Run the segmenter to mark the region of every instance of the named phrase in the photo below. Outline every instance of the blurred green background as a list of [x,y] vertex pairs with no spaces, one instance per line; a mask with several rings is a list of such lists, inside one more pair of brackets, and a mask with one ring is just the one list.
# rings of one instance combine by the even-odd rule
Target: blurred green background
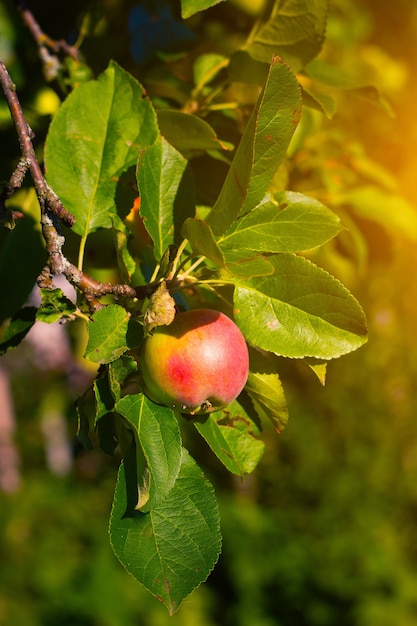
[[[325,57],[344,69],[359,68],[380,84],[394,115],[374,104],[345,94],[338,112],[330,122],[308,113],[288,171],[289,187],[326,199],[330,207],[339,206],[350,232],[314,259],[346,283],[362,304],[369,320],[369,342],[364,348],[329,365],[326,386],[322,387],[311,371],[297,362],[282,362],[282,376],[290,413],[289,427],[278,437],[265,426],[266,453],[257,470],[242,483],[227,474],[197,438],[189,445],[216,488],[222,517],[223,553],[209,580],[189,597],[173,617],[122,569],[109,546],[107,527],[118,461],[99,452],[84,453],[76,441],[74,401],[92,376],[81,359],[71,358],[71,344],[80,353],[79,327],[34,336],[0,361],[0,625],[59,626],[332,626],[412,626],[417,623],[417,303],[415,227],[417,199],[415,184],[417,130],[415,73],[417,69],[417,6],[408,0],[386,3],[375,0],[335,0],[331,5]],[[82,49],[94,72],[102,71],[111,57],[146,83],[150,63],[133,57],[126,21],[134,2],[105,0],[87,6],[85,2],[31,2],[30,7],[48,35],[75,39],[81,23],[86,33]],[[45,85],[34,45],[10,1],[0,4],[0,55],[13,73],[27,115],[36,133],[39,153],[57,101],[54,91]],[[227,40],[248,29],[251,18],[242,9],[244,2],[224,3],[192,25],[199,32]],[[357,179],[365,173],[378,183],[380,204],[365,213],[345,211],[340,195],[358,188]],[[0,176],[7,179],[18,155],[18,146],[4,101],[0,99]]]

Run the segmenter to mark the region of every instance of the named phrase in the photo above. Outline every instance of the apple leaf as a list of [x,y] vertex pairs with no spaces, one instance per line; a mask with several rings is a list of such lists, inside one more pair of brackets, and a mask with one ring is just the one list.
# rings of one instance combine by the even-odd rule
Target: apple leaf
[[63,293],[61,289],[57,288],[52,290],[46,289],[40,289],[41,299],[41,305],[37,313],[37,320],[46,323],[50,324],[58,321],[64,317],[70,317],[76,310],[76,305]]
[[303,257],[288,253],[273,256],[268,259],[275,268],[272,276],[250,278],[245,280],[235,277],[236,286],[234,296],[235,319],[249,344],[276,354],[294,358],[313,357],[321,359],[332,359],[355,350],[365,343],[367,339],[366,319],[358,302],[340,282]]
[[159,503],[147,513],[136,511],[130,516],[125,516],[127,502],[124,466],[121,466],[116,487],[109,529],[111,544],[116,555],[127,570],[152,593],[166,605],[170,614],[175,612],[184,598],[207,578],[217,561],[221,548],[221,539],[218,507],[213,489],[195,462],[183,448],[180,470],[173,487]]
[[339,218],[319,201],[299,193],[289,192],[282,192],[275,195],[276,202],[272,201],[263,203],[234,222],[230,229],[217,241],[222,249],[230,248],[239,250],[243,248],[259,252],[293,252],[305,250],[319,246],[331,239],[342,229]]
[[188,239],[194,253],[198,255],[203,255],[212,261],[218,266],[223,267],[225,263],[223,254],[216,242],[212,231],[209,225],[205,222],[201,220],[190,218],[188,218],[184,223],[181,230],[183,236]]
[[172,410],[165,407],[161,407],[151,402],[142,394],[132,394],[121,398],[117,403],[116,408],[117,412],[124,416],[134,428],[141,448],[145,457],[150,476],[149,498],[141,510],[146,511],[156,506],[173,487],[180,468],[181,458],[181,440],[178,423]]
[[121,357],[109,364],[108,373],[109,383],[112,395],[116,403],[120,399],[122,392],[122,386],[126,381],[128,379],[138,375],[138,365],[136,361],[132,356],[122,355]]
[[173,146],[186,158],[192,158],[208,151],[230,151],[233,147],[233,145],[218,138],[214,129],[204,120],[194,115],[173,109],[161,109],[157,111],[159,127],[161,133],[169,142]]
[[1,337],[0,344],[0,355],[4,354],[9,350],[17,347],[27,334],[35,323],[37,310],[35,307],[27,306],[19,310],[11,319],[9,323],[6,327]]
[[94,363],[109,363],[115,360],[130,348],[136,347],[139,342],[139,337],[136,337],[135,326],[136,322],[132,321],[128,312],[122,307],[118,305],[110,305],[95,312],[88,324],[88,330],[89,336],[87,345],[84,356]]
[[45,163],[48,182],[60,198],[66,208],[76,219],[73,230],[84,238],[99,227],[110,228],[112,216],[117,214],[115,203],[116,188],[121,174],[135,164],[140,150],[154,142],[158,134],[156,115],[140,84],[128,73],[112,61],[106,70],[97,79],[80,85],[67,98],[58,111],[50,127],[45,148]]
[[250,369],[246,385],[245,390],[249,395],[258,414],[263,420],[267,419],[271,421],[275,430],[278,434],[286,427],[288,420],[288,410],[283,388],[278,373],[277,357],[272,354],[250,348]]
[[96,407],[95,424],[106,415],[114,410],[114,398],[111,392],[106,368],[101,368],[96,378],[93,383],[93,388]]
[[167,247],[178,240],[180,228],[184,220],[195,214],[195,206],[193,190],[193,183],[186,159],[161,136],[156,141],[142,152],[139,158],[137,172],[137,179],[141,200],[141,214],[146,224],[146,229],[154,241],[154,251],[156,259],[160,261]]
[[207,9],[215,5],[224,0],[181,0],[181,14],[183,19],[187,19],[196,13]]
[[216,203],[206,219],[216,236],[223,234],[239,215],[246,214],[260,204],[264,197],[271,181],[284,157],[291,138],[298,123],[301,110],[301,98],[299,84],[289,67],[276,56],[271,64],[265,86],[249,120]]
[[226,263],[226,267],[229,273],[245,278],[257,276],[265,276],[274,274],[274,269],[267,256],[256,254],[253,251],[242,248],[237,250],[231,249],[225,249],[224,254]]
[[[243,478],[245,474],[251,473],[255,468],[264,452],[265,444],[250,433],[251,420],[241,406],[236,401],[225,410],[204,416],[194,422],[196,428],[219,459],[229,471]],[[226,423],[222,423],[227,415]]]
[[242,49],[248,53],[253,59],[268,64],[273,55],[279,55],[290,65],[294,72],[298,72],[319,53],[324,42],[328,11],[328,0],[285,0],[273,3],[272,11],[267,21],[259,20],[256,31],[250,35],[247,42]]

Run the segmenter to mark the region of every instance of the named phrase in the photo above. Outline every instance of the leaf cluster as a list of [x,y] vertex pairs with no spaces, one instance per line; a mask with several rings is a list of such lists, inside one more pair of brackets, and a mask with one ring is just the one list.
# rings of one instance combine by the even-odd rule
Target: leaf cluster
[[[112,60],[100,75],[73,88],[51,123],[45,147],[46,180],[76,221],[67,240],[81,273],[96,253],[96,264],[110,269],[115,280],[133,286],[137,296],[102,302],[92,315],[81,296],[75,304],[58,291],[43,290],[40,310],[25,309],[15,316],[2,337],[1,350],[15,347],[36,320],[48,323],[81,316],[87,319],[88,341],[84,357],[99,368],[96,379],[78,403],[79,438],[89,448],[95,439],[106,453],[120,452],[122,458],[110,522],[110,537],[114,551],[129,572],[174,612],[185,597],[208,576],[219,556],[221,544],[218,509],[213,489],[182,443],[188,428],[195,428],[228,471],[242,478],[254,469],[265,451],[261,431],[267,422],[279,433],[285,426],[288,418],[284,392],[279,376],[280,358],[303,359],[323,382],[326,363],[359,348],[368,339],[365,316],[357,300],[337,279],[310,261],[307,253],[326,244],[344,229],[339,217],[319,200],[277,184],[300,121],[303,102],[312,102],[298,75],[321,50],[326,25],[327,1],[274,3],[257,21],[245,44],[228,56],[217,52],[198,54],[193,67],[193,84],[180,104],[171,80],[164,83],[169,97],[150,96],[138,80]],[[250,373],[243,394],[228,408],[190,422],[169,408],[155,405],[141,392],[140,345],[149,331],[170,321],[175,310],[200,306],[223,310],[237,322],[250,348]],[[218,2],[182,0],[184,19]],[[254,98],[244,106],[236,94],[243,85]],[[97,262],[104,240],[107,257]],[[229,123],[235,132],[220,134]],[[205,170],[201,187],[201,163]]]

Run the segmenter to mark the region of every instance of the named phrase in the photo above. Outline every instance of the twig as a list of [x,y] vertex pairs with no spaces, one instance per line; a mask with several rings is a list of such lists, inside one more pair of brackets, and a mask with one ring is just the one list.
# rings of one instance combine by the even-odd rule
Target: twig
[[10,198],[16,189],[20,188],[27,170],[31,174],[40,206],[42,234],[45,241],[48,258],[47,263],[38,280],[38,284],[44,288],[53,288],[53,275],[63,274],[73,286],[77,287],[84,295],[89,307],[92,312],[101,307],[100,298],[110,293],[116,297],[145,299],[150,296],[157,287],[160,282],[134,288],[129,285],[115,284],[98,282],[87,275],[70,262],[63,253],[65,238],[60,231],[58,219],[71,226],[75,223],[75,219],[65,208],[53,190],[48,186],[36,157],[32,142],[33,134],[25,118],[13,83],[3,62],[0,60],[0,83],[7,101],[19,140],[22,156],[12,176],[0,195],[0,219],[3,206],[6,213],[5,201]]
[[78,48],[70,45],[64,40],[54,40],[44,33],[37,21],[24,0],[15,0],[15,4],[22,17],[24,23],[30,31],[38,46],[39,55],[43,64],[45,79],[49,82],[56,78],[61,67],[60,61],[57,55],[60,52],[77,60],[79,56]]
[[[55,194],[49,187],[46,182],[39,164],[36,157],[32,142],[34,135],[25,118],[18,98],[16,92],[16,88],[9,75],[3,62],[0,59],[0,83],[10,110],[11,115],[18,135],[22,156],[8,186],[6,193],[6,198],[11,196],[14,190],[18,188],[23,181],[25,171],[30,170],[31,174],[39,200],[43,202],[49,209],[67,225],[71,226],[75,223],[75,219],[64,207]],[[4,191],[2,195],[4,198]]]

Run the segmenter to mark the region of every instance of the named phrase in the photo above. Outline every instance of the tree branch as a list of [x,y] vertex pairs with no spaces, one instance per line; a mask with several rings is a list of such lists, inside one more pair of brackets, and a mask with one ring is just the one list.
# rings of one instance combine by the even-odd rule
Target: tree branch
[[66,225],[71,226],[75,223],[75,219],[65,208],[55,193],[48,185],[36,157],[32,142],[33,134],[25,118],[13,83],[3,62],[0,59],[0,83],[9,107],[19,140],[22,156],[12,176],[0,195],[0,218],[7,216],[7,209],[5,203],[21,185],[27,171],[31,174],[40,206],[42,234],[45,241],[48,258],[47,265],[42,272],[37,283],[44,288],[53,288],[52,275],[63,274],[73,286],[77,287],[84,295],[89,307],[92,312],[101,307],[100,298],[105,295],[110,294],[118,297],[143,299],[150,296],[157,287],[158,283],[134,288],[128,285],[115,285],[99,282],[86,275],[67,259],[62,250],[66,238],[61,234],[58,219],[62,220]]
[[78,48],[70,45],[64,40],[55,41],[45,34],[38,23],[24,0],[15,0],[15,4],[22,17],[24,23],[30,31],[38,46],[39,56],[43,64],[44,73],[45,79],[49,82],[56,78],[61,67],[61,63],[57,55],[61,50],[66,55],[71,57],[77,60],[79,56]]

